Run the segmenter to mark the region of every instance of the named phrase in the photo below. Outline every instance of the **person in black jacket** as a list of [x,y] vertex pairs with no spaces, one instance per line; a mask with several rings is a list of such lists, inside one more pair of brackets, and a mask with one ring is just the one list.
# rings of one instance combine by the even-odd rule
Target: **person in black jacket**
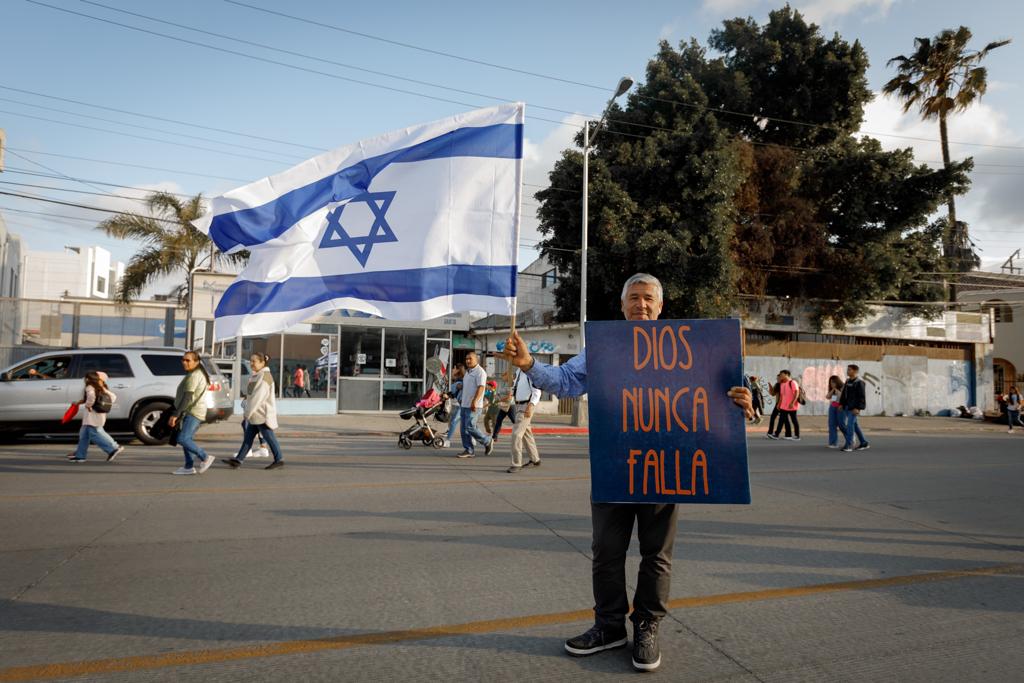
[[853,449],[853,439],[855,434],[859,443],[855,450],[867,450],[870,446],[859,426],[858,419],[860,412],[866,408],[866,384],[859,376],[859,366],[850,363],[847,368],[848,379],[841,392],[839,401],[841,410],[840,419],[845,438],[845,444],[841,451],[850,453]]

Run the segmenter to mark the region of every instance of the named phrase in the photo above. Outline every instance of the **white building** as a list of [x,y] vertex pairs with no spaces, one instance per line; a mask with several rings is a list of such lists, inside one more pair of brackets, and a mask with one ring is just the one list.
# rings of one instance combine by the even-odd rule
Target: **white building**
[[9,232],[1,213],[0,216],[0,297],[16,298],[21,296],[22,284],[21,268],[22,254],[22,243],[20,237]]
[[86,247],[66,246],[62,252],[28,251],[23,259],[22,268],[24,282],[22,296],[31,299],[57,299],[66,298],[113,299],[125,268],[122,262],[112,260],[111,253],[100,247]]

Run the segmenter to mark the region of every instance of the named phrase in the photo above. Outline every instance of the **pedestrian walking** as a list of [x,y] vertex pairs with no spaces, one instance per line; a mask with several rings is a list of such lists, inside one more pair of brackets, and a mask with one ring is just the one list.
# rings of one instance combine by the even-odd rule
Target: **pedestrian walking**
[[775,427],[780,418],[780,414],[778,394],[779,388],[779,382],[777,381],[769,385],[769,396],[774,398],[773,408],[770,417],[767,433],[768,438],[775,438],[774,435]]
[[853,445],[854,435],[859,442],[855,450],[865,450],[871,447],[860,429],[858,419],[860,412],[866,408],[866,384],[859,376],[859,366],[850,363],[847,368],[847,379],[841,393],[839,402],[841,410],[840,417],[842,422],[845,441],[842,451],[847,452],[854,450]]
[[[623,646],[627,644],[626,617],[629,613],[634,629],[632,661],[635,669],[645,671],[657,670],[661,661],[658,633],[659,622],[667,613],[671,579],[672,554],[676,535],[677,506],[673,504],[592,503],[593,542],[592,577],[595,602],[595,625],[588,631],[565,642],[565,650],[572,656],[584,656]],[[574,397],[587,393],[586,349],[562,365],[552,366],[536,361],[517,332],[506,343],[506,355],[514,365],[524,371],[535,387],[562,397]],[[621,296],[621,309],[626,319],[633,321],[657,319],[662,310],[663,292],[660,282],[650,274],[638,273],[626,280]],[[625,565],[634,526],[637,530],[641,560],[631,612],[627,594]],[[747,388],[734,387],[727,393],[748,417],[752,415],[751,394]]]
[[303,372],[301,364],[296,364],[295,369],[292,375],[292,398],[301,398],[303,389]]
[[493,449],[493,441],[490,436],[481,431],[478,424],[483,408],[483,396],[486,388],[487,376],[486,372],[480,364],[476,352],[470,352],[465,359],[466,371],[463,381],[463,385],[460,410],[461,414],[461,431],[462,443],[464,450],[456,457],[463,458],[470,458],[475,457],[474,441],[484,445],[485,449],[485,455],[490,455]]
[[1012,433],[1015,424],[1022,425],[1020,421],[1021,406],[1022,402],[1020,393],[1015,385],[1011,385],[1007,394],[1003,397],[1006,402],[1008,428],[1008,432]]
[[68,460],[75,463],[81,463],[86,461],[89,444],[96,444],[106,453],[108,462],[112,461],[124,451],[124,447],[119,445],[104,429],[107,415],[118,397],[106,386],[106,373],[95,371],[89,371],[84,378],[84,397],[77,403],[85,409],[76,450],[67,456]]
[[793,380],[789,370],[782,370],[778,376],[777,404],[779,409],[780,417],[774,433],[770,432],[767,436],[772,439],[778,439],[781,433],[785,428],[785,439],[801,441],[799,423],[797,415],[800,404],[801,388],[797,382]]
[[[183,449],[185,461],[184,466],[174,471],[175,475],[192,475],[204,473],[213,463],[214,459],[195,443],[194,436],[206,417],[207,409],[205,398],[210,382],[209,376],[202,364],[198,353],[194,351],[187,351],[181,361],[186,373],[177,388],[172,415],[167,424],[173,429],[177,428],[177,442]],[[198,468],[195,465],[195,459],[199,460]]]
[[764,398],[758,383],[758,377],[751,375],[748,380],[752,396],[752,403],[754,414],[750,421],[754,424],[760,424],[763,419]]
[[498,410],[492,432],[491,431],[492,439],[497,440],[504,421],[507,417],[514,425],[517,421],[517,410],[513,395],[514,380],[511,386],[504,387],[498,399]]
[[444,395],[449,405],[448,413],[449,415],[449,428],[444,443],[445,448],[451,447],[452,441],[456,433],[461,434],[461,398],[465,368],[463,364],[459,364],[452,370],[451,383],[448,390]]
[[500,409],[497,397],[497,382],[493,380],[488,380],[486,386],[484,397],[484,431],[492,436],[492,440],[494,439],[493,432],[494,432],[496,419]]
[[273,455],[273,461],[265,469],[277,469],[284,466],[281,450],[274,430],[278,429],[274,380],[268,365],[270,357],[261,353],[255,353],[249,358],[253,372],[250,376],[243,405],[243,411],[245,426],[242,443],[236,457],[222,460],[234,469],[240,467],[250,452],[257,433],[267,445]]
[[[537,405],[541,399],[542,393],[540,389],[533,386],[528,376],[521,370],[517,370],[512,386],[511,395],[514,400],[513,416],[518,412],[518,418],[513,420],[514,424],[512,439],[511,454],[512,462],[507,472],[512,474],[520,471],[525,467],[540,467],[541,460],[532,428],[532,418]],[[523,450],[524,444],[530,459],[523,463]]]
[[842,427],[840,398],[842,393],[844,383],[838,375],[833,375],[829,377],[826,397],[829,402],[828,417],[828,448],[839,448],[838,439],[838,433]]
[[310,391],[310,374],[308,370],[308,366],[303,363],[300,367],[302,371],[302,380],[301,389],[307,398],[312,398]]

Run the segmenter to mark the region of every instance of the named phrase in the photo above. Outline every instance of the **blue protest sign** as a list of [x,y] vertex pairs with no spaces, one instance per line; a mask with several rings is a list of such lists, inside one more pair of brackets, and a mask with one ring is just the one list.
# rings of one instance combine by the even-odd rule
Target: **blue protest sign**
[[590,421],[589,436],[593,502],[749,504],[750,500],[744,412],[726,396],[730,388],[742,385],[741,331],[738,319],[710,320],[610,321],[586,322],[587,373]]

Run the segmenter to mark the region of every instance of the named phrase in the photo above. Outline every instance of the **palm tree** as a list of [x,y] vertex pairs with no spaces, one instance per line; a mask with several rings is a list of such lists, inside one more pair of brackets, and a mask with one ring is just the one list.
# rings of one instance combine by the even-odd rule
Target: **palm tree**
[[118,214],[102,222],[97,228],[115,238],[140,240],[143,244],[141,250],[132,257],[126,268],[116,294],[117,301],[127,304],[140,295],[147,285],[157,278],[178,273],[183,274],[183,283],[175,288],[180,302],[187,303],[189,297],[190,275],[206,262],[212,268],[219,264],[235,264],[243,262],[249,255],[244,252],[228,255],[217,252],[209,237],[195,228],[190,222],[204,213],[202,194],[185,199],[166,192],[154,192],[145,199],[150,215],[131,213]]
[[[951,163],[947,127],[947,116],[965,110],[987,91],[987,69],[978,64],[993,50],[1012,42],[1008,40],[991,42],[979,51],[968,50],[967,43],[972,39],[972,32],[962,25],[956,31],[946,29],[933,38],[915,38],[915,52],[909,56],[899,55],[889,60],[888,66],[896,65],[898,74],[884,85],[883,92],[888,95],[894,94],[903,101],[904,114],[917,105],[923,120],[938,120],[942,155],[944,166],[948,169]],[[945,256],[956,264],[957,270],[967,270],[970,261],[977,259],[969,251],[965,226],[957,222],[953,192],[947,196],[948,220],[943,247]]]

